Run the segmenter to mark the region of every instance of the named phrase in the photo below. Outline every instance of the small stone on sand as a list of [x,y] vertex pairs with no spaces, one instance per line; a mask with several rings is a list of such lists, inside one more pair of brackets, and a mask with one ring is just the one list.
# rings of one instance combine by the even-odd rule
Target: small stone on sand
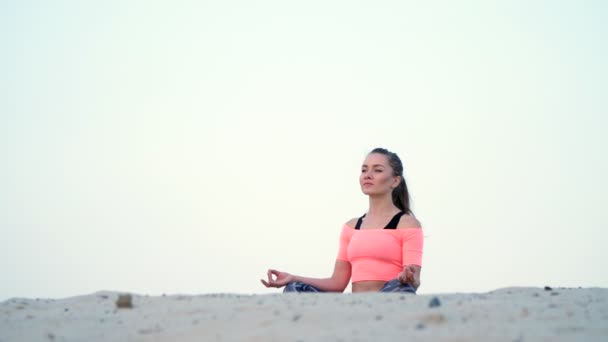
[[433,297],[429,303],[429,307],[434,308],[432,307],[437,307],[441,305],[441,303],[438,297]]
[[123,295],[119,295],[119,297],[116,303],[117,308],[133,308],[132,300],[132,296],[129,294],[125,294]]

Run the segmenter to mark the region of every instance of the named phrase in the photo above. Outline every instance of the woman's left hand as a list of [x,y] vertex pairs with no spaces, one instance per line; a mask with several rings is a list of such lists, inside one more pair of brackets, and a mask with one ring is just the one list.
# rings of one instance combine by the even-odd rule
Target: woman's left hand
[[420,273],[421,267],[417,265],[406,265],[401,273],[396,277],[400,282],[404,284],[408,283],[412,285],[416,290],[420,284]]

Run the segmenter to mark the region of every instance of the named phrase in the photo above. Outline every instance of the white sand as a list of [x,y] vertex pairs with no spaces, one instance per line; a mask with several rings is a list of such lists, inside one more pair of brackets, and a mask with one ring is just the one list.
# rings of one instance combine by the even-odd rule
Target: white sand
[[[11,299],[0,303],[0,341],[274,341],[527,341],[608,341],[608,288],[556,288],[552,290],[512,287],[485,293],[422,295],[385,294],[381,293],[335,294],[287,294],[253,295],[218,294],[191,296],[147,296],[133,295],[133,308],[116,308],[117,292],[100,292],[89,295],[56,300],[50,299]],[[428,307],[435,296],[440,300],[440,306]]]

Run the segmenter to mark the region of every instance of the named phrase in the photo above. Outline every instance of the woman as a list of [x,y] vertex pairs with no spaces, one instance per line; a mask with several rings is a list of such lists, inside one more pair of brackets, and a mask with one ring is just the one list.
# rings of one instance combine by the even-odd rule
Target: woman
[[414,217],[409,205],[409,195],[403,174],[403,167],[398,155],[383,148],[376,148],[368,154],[362,166],[359,182],[363,193],[369,196],[369,210],[359,218],[354,218],[345,223],[340,235],[340,245],[333,274],[328,278],[309,278],[269,269],[267,273],[268,280],[260,280],[267,287],[285,287],[284,292],[343,292],[352,278],[352,292],[404,292],[415,293],[420,284],[420,277],[423,242],[423,236],[419,221]]

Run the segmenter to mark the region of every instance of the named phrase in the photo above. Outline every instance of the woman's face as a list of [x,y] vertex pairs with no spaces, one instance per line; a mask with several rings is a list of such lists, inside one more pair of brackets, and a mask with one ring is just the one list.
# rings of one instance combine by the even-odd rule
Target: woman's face
[[393,170],[390,166],[386,155],[378,153],[370,153],[363,162],[359,179],[361,188],[364,194],[369,195],[379,195],[389,193],[399,184],[399,177],[393,176]]

